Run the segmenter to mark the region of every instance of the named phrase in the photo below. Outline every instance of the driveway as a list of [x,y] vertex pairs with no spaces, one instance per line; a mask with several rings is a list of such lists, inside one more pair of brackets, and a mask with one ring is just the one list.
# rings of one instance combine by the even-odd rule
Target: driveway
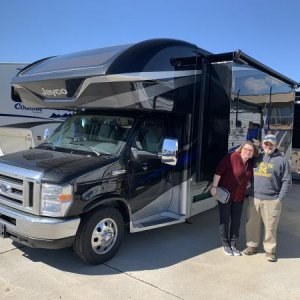
[[[114,299],[236,299],[300,299],[300,185],[294,184],[284,204],[279,226],[278,241],[278,262],[274,263],[267,262],[265,255],[262,251],[253,257],[228,257],[223,254],[219,238],[218,227],[218,214],[217,207],[190,219],[192,224],[185,223],[148,231],[126,235],[124,242],[120,250],[114,258],[105,264],[97,266],[86,265],[77,259],[70,249],[56,250],[32,249],[13,243],[8,239],[0,239],[0,299]],[[243,249],[245,239],[244,222],[243,218],[240,243]]]

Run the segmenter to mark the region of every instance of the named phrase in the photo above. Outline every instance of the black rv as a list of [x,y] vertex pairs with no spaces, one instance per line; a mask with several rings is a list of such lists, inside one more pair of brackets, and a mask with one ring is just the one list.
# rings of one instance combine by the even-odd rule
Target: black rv
[[291,146],[296,82],[280,74],[239,51],[215,55],[184,41],[165,39],[154,39],[134,44],[118,46],[47,58],[36,62],[23,69],[12,81],[14,101],[21,101],[28,107],[74,110],[73,116],[68,119],[39,146],[33,149],[4,156],[0,160],[0,235],[31,247],[50,248],[60,248],[73,245],[75,253],[85,262],[95,264],[104,262],[114,255],[121,244],[125,228],[135,232],[183,222],[189,217],[215,206],[215,202],[207,192],[217,163],[228,150],[237,146],[246,139],[251,139],[258,143],[265,134],[271,131],[277,135],[281,150],[286,153]]

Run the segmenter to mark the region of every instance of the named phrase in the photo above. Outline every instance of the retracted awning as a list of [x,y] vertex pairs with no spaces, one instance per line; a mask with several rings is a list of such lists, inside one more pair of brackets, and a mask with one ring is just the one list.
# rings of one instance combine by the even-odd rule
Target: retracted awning
[[240,50],[237,50],[237,51],[225,53],[209,55],[207,59],[211,62],[216,62],[231,61],[240,62],[251,66],[276,78],[290,85],[294,88],[295,88],[299,87],[299,83],[289,78],[278,72],[267,66],[255,59]]

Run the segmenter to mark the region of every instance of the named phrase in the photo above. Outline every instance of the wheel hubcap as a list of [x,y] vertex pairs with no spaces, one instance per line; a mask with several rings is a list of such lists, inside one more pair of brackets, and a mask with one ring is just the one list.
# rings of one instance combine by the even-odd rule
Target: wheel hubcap
[[96,226],[93,231],[91,241],[92,249],[98,254],[104,254],[108,252],[114,245],[117,237],[118,232],[117,230],[117,226],[114,220],[109,218],[108,218],[101,220]]

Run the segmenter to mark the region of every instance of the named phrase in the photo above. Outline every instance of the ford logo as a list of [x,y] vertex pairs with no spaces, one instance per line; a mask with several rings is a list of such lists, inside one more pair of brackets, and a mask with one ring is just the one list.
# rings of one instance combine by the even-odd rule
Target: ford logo
[[0,183],[0,189],[3,193],[7,193],[11,192],[11,187],[9,185],[2,183]]

